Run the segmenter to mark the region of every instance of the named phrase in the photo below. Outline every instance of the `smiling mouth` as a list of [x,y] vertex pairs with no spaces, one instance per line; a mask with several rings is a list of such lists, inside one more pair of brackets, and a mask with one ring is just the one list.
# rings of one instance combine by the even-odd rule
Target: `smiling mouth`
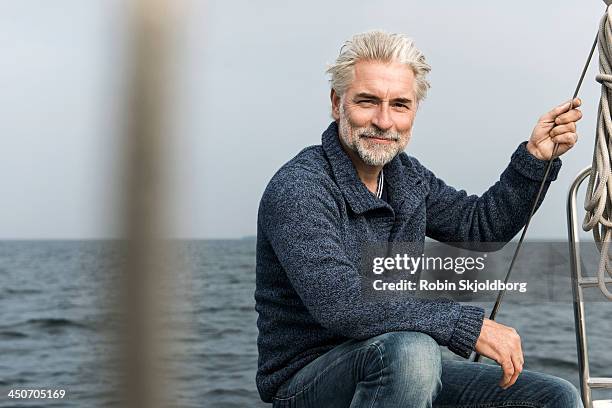
[[396,142],[396,139],[387,138],[383,138],[371,136],[362,135],[361,137],[366,139],[380,143],[391,143]]

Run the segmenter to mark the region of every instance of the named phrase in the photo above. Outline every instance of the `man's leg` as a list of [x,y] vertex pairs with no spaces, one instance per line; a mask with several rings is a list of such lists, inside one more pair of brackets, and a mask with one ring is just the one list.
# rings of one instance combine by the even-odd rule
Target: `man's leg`
[[500,366],[465,361],[443,360],[442,365],[442,389],[434,402],[434,407],[441,408],[459,407],[463,408],[474,407],[480,407],[495,408],[500,407],[577,408],[583,408],[579,393],[573,385],[565,380],[546,374],[524,370],[519,376],[515,384],[504,390],[497,385],[502,374]]
[[390,332],[365,340],[350,340],[340,345],[321,356],[296,373],[278,392],[274,401],[274,408],[290,407],[295,408],[393,408],[430,407],[441,386],[441,357],[438,344],[429,336],[419,332]]

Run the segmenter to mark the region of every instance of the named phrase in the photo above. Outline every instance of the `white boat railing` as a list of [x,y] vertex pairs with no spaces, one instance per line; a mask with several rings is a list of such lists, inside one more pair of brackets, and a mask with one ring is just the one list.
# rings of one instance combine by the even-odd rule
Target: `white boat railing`
[[[612,389],[612,377],[591,377],[590,372],[587,342],[586,319],[584,296],[583,289],[599,288],[597,278],[584,276],[582,272],[581,263],[579,231],[580,227],[577,212],[577,193],[581,183],[591,174],[591,167],[587,167],[578,174],[571,185],[568,195],[567,207],[568,227],[568,232],[572,281],[573,302],[580,378],[581,394],[585,408],[612,408],[612,400],[603,400],[593,401],[592,396],[592,389]],[[612,283],[612,279],[607,279],[605,284]]]

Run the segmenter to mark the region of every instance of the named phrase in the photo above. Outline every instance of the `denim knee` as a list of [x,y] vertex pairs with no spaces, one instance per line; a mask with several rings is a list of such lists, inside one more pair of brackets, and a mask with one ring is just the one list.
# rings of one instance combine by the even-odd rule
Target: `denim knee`
[[580,393],[578,391],[570,382],[560,378],[556,378],[551,383],[547,393],[549,397],[546,401],[546,407],[555,408],[582,408],[583,406]]
[[442,368],[440,348],[436,341],[425,333],[400,331],[398,332],[389,332],[372,339],[376,339],[374,343],[379,347],[382,358],[383,370],[387,373],[385,377],[401,386],[405,386],[418,390],[429,395],[435,396],[441,387],[441,372]]

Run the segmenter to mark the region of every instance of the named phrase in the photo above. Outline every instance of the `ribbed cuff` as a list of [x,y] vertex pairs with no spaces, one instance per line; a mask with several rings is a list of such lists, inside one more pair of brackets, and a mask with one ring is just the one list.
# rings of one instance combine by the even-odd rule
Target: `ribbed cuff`
[[461,305],[461,313],[457,322],[455,328],[448,344],[448,349],[461,357],[468,358],[475,347],[476,342],[480,334],[484,318],[484,309],[475,306]]
[[[532,155],[526,148],[527,141],[523,141],[518,147],[511,157],[511,166],[523,176],[535,181],[540,181],[543,179],[546,168],[548,164],[548,160],[541,160]],[[557,157],[553,161],[547,180],[552,181],[556,179],[561,167],[561,159]]]

